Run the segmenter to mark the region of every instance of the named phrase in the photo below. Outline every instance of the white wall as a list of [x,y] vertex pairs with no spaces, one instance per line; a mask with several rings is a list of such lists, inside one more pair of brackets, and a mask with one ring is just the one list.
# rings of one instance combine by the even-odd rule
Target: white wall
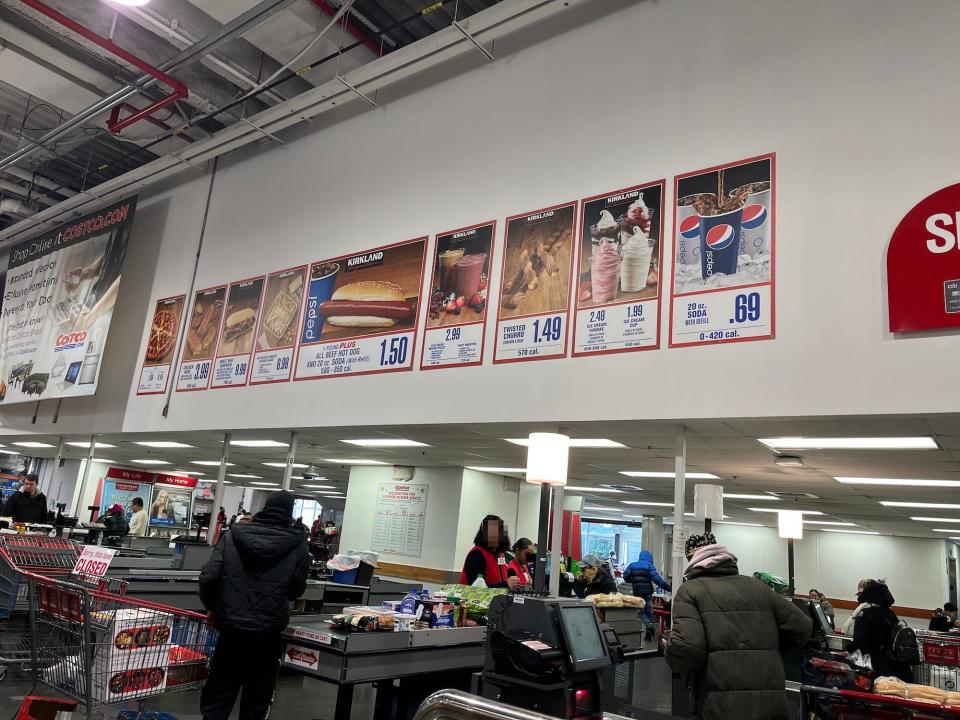
[[458,530],[454,559],[460,558],[460,567],[466,555],[473,546],[476,533],[484,517],[489,514],[497,515],[504,520],[510,540],[514,542],[518,538],[517,527],[519,491],[522,484],[517,480],[487,473],[464,469],[462,477],[462,490],[460,498]]

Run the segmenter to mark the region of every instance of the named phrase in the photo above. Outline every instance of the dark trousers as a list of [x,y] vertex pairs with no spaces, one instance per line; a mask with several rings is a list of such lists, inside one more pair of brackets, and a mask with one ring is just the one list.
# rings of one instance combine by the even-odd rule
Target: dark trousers
[[654,631],[654,627],[652,611],[653,610],[652,601],[652,595],[644,595],[640,597],[644,600],[644,607],[640,612],[640,618],[645,627],[646,632],[650,632]]
[[282,641],[279,633],[258,633],[238,631],[226,631],[221,633],[217,643],[208,678],[201,694],[201,712],[204,720],[227,720],[239,694],[240,696],[240,720],[266,720],[270,713],[282,651]]

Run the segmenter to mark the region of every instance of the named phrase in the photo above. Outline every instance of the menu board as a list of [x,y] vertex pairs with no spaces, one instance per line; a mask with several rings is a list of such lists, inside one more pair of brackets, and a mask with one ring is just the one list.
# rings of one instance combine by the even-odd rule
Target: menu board
[[216,360],[213,366],[211,387],[215,388],[240,387],[247,385],[250,362],[262,299],[265,277],[258,277],[232,283],[229,287],[226,306],[220,331]]
[[572,281],[574,228],[577,203],[573,202],[511,217],[506,220],[504,259],[502,266],[494,363],[500,363],[565,357],[567,343],[570,287]]
[[662,239],[662,205],[665,181],[660,181],[586,199],[581,204],[579,259],[573,356],[582,356],[651,349],[659,347],[659,297]]
[[478,365],[482,363],[487,312],[488,284],[496,222],[485,223],[437,235],[435,246],[428,314],[421,361],[421,369]]
[[295,379],[300,380],[384,372],[412,370],[416,336],[417,322],[425,259],[426,241],[424,237],[418,239],[313,263],[310,272],[305,311],[295,365]]
[[381,555],[400,555],[418,558],[421,554],[428,489],[428,484],[388,483],[379,483],[371,545],[371,549]]
[[222,317],[227,286],[223,285],[198,291],[195,295],[187,329],[180,367],[177,377],[176,392],[206,390],[209,385],[212,361],[216,353],[216,346]]
[[263,304],[265,309],[260,321],[252,364],[250,384],[261,384],[286,381],[290,379],[297,332],[300,322],[303,294],[307,270],[306,265],[270,274],[267,278]]
[[670,347],[774,338],[775,332],[774,293],[775,220],[775,154],[770,154],[679,176],[675,180],[674,256],[670,316]]
[[193,492],[198,482],[194,478],[157,474],[150,505],[148,512],[148,524],[152,527],[159,527],[180,529],[190,527],[192,515]]
[[185,295],[164,298],[157,301],[151,323],[151,327],[143,362],[137,391],[138,395],[162,394],[166,392],[172,365],[174,352],[182,323]]

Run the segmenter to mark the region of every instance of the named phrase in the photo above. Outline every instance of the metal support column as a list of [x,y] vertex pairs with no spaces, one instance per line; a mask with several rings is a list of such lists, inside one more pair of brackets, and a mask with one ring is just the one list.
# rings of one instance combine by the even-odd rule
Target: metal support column
[[48,498],[54,497],[53,491],[57,472],[63,459],[65,444],[64,438],[59,436],[57,447],[50,474],[48,485],[44,491]]
[[795,580],[795,540],[792,538],[788,538],[788,567],[789,589],[789,595],[790,597],[794,596],[796,587]]
[[291,431],[287,457],[282,484],[282,488],[285,492],[290,490],[293,466],[295,462],[298,440],[298,431]]
[[216,534],[215,530],[216,526],[216,518],[219,512],[219,508],[223,505],[223,500],[225,489],[225,479],[227,467],[229,460],[229,452],[231,437],[231,433],[225,433],[222,445],[220,463],[218,469],[217,481],[213,506],[211,514],[211,520],[208,528],[207,543],[211,545],[215,544]]
[[556,484],[553,488],[552,496],[553,510],[552,514],[551,551],[551,572],[549,582],[549,592],[552,597],[559,597],[560,573],[560,561],[562,557],[562,532],[564,487]]
[[91,435],[87,456],[84,467],[83,476],[81,480],[79,493],[78,493],[75,507],[73,508],[75,517],[83,519],[81,513],[83,509],[82,505],[94,457],[96,443],[95,441],[96,435]]
[[538,592],[546,591],[546,573],[548,553],[548,532],[550,516],[550,486],[541,484],[540,509],[537,542],[537,552],[534,573],[534,589]]
[[686,427],[678,424],[676,432],[675,478],[674,497],[674,520],[672,553],[672,586],[675,594],[681,583],[686,562],[684,550],[688,532],[685,522],[685,479],[686,457]]

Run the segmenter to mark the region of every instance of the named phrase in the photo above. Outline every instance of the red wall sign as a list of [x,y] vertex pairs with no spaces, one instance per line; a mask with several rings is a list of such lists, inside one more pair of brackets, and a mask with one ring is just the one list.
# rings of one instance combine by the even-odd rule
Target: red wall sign
[[156,482],[158,483],[182,487],[192,488],[197,486],[197,479],[190,477],[161,474],[156,474]]
[[887,271],[890,332],[903,332],[960,327],[960,183],[942,189],[928,196],[907,213],[894,232],[887,250]]
[[126,469],[123,468],[109,467],[105,477],[136,482],[152,483],[154,480],[154,474],[152,473]]

